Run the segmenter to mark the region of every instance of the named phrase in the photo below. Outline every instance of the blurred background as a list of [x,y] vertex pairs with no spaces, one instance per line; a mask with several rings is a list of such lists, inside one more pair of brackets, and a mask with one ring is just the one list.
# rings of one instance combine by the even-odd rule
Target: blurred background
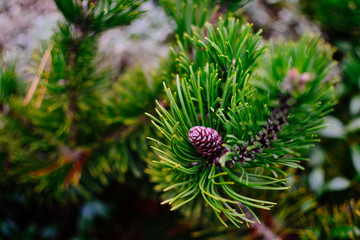
[[[326,119],[329,126],[321,132],[321,142],[307,154],[312,161],[303,164],[306,170],[290,170],[290,176],[293,186],[289,192],[281,192],[279,204],[268,213],[263,214],[262,219],[278,239],[360,239],[360,0],[252,0],[234,14],[240,18],[243,18],[254,24],[255,29],[262,29],[264,39],[275,38],[298,39],[301,34],[308,32],[320,33],[336,50],[333,58],[338,61],[337,73],[341,74],[341,80],[335,89],[339,100],[334,110]],[[159,195],[153,191],[153,187],[146,175],[138,172],[144,171],[144,167],[136,167],[137,170],[126,172],[122,179],[112,178],[101,184],[101,189],[69,200],[52,196],[47,199],[27,192],[27,185],[20,187],[9,178],[0,181],[0,239],[182,239],[271,239],[264,233],[252,228],[226,229],[204,222],[196,223],[182,217],[180,212],[170,212],[170,207],[161,205]],[[176,25],[157,0],[144,2],[140,9],[146,11],[142,17],[134,21],[130,25],[105,32],[99,39],[99,48],[102,58],[102,64],[111,66],[111,79],[126,78],[126,70],[139,68],[146,73],[162,64],[170,52],[169,48],[174,41]],[[52,0],[0,0],[0,55],[3,62],[16,61],[16,71],[21,78],[30,79],[34,78],[34,69],[39,65],[38,54],[46,49],[44,43],[50,39],[59,22],[64,18]],[[1,154],[0,171],[7,171],[6,155]],[[128,147],[135,151],[133,145],[138,143],[130,139]]]

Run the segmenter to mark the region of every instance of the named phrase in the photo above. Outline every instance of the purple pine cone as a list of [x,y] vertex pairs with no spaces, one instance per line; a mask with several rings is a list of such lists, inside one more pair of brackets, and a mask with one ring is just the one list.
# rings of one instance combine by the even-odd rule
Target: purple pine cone
[[223,149],[222,144],[222,139],[220,135],[219,135],[217,131],[211,128],[207,128],[202,126],[195,126],[190,129],[189,134],[189,140],[190,140],[192,144],[201,155],[206,158],[212,158],[216,157],[221,153]]

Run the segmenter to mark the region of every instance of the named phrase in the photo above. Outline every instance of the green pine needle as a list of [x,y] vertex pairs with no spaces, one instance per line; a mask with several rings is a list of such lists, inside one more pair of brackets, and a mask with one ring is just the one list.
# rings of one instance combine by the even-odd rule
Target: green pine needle
[[[179,73],[176,77],[176,89],[172,90],[164,84],[165,92],[170,106],[166,108],[157,102],[158,117],[149,114],[162,138],[150,138],[159,145],[153,149],[158,152],[160,161],[151,163],[147,171],[160,190],[164,189],[164,204],[172,204],[172,210],[191,207],[190,202],[204,202],[226,227],[226,218],[237,227],[244,223],[253,223],[257,217],[252,208],[270,210],[276,203],[249,196],[252,192],[244,189],[249,188],[254,191],[287,190],[286,168],[303,168],[300,161],[307,160],[300,157],[299,150],[312,146],[315,131],[323,127],[323,113],[327,112],[335,102],[333,88],[334,78],[328,74],[335,67],[331,59],[333,50],[316,36],[304,36],[297,43],[287,42],[270,42],[269,45],[261,40],[260,32],[253,34],[251,25],[241,23],[233,18],[225,19],[220,18],[215,27],[207,22],[203,28],[195,27],[192,33],[183,34],[190,41],[193,52],[191,56],[180,42],[177,62]],[[221,156],[217,165],[199,154],[188,138],[188,131],[195,126],[206,126],[218,131],[227,149],[227,153]],[[286,94],[290,95],[290,111],[287,120],[289,125],[282,125],[276,139],[270,141],[270,146],[263,148],[258,134],[266,128],[273,111],[283,104],[279,99]],[[243,163],[237,162],[241,154],[236,148],[250,142],[252,138],[256,141],[248,146],[246,152],[257,148],[262,150],[256,152],[253,159],[248,157]],[[240,204],[253,214],[253,218],[246,217]],[[285,87],[289,80],[294,85],[292,89]],[[298,79],[306,77],[306,82],[300,84]],[[293,76],[289,75],[291,71],[298,74]]]

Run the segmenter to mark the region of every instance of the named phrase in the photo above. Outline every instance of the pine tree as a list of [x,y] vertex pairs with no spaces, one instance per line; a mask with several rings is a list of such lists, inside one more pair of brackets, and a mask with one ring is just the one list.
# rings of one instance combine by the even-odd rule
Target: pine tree
[[[338,80],[332,47],[315,34],[306,34],[297,41],[263,40],[260,32],[235,13],[246,1],[188,0],[184,1],[166,0],[158,1],[176,25],[175,35],[176,41],[172,46],[170,56],[162,61],[158,68],[146,73],[140,65],[128,69],[117,79],[113,79],[97,48],[99,37],[107,30],[126,25],[147,14],[139,10],[142,0],[98,0],[94,1],[54,0],[65,19],[59,25],[51,40],[34,53],[36,66],[32,71],[36,77],[32,82],[20,78],[16,73],[15,65],[2,63],[0,70],[0,185],[5,191],[15,189],[43,200],[54,199],[66,202],[70,199],[91,198],[113,180],[120,181],[127,186],[138,184],[149,186],[148,177],[162,197],[162,204],[169,204],[172,210],[180,210],[190,224],[189,230],[194,238],[203,239],[211,237],[226,239],[248,236],[248,229],[255,236],[266,239],[276,239],[294,233],[304,238],[341,236],[343,224],[359,224],[348,219],[345,212],[337,209],[358,209],[359,201],[351,201],[339,207],[322,205],[316,195],[307,188],[306,153],[319,141],[317,132],[325,126],[324,118],[336,103],[334,85]],[[347,60],[346,74],[357,80],[357,56],[355,51]],[[324,231],[317,226],[324,223],[340,231]],[[153,193],[145,196],[150,199],[158,196]]]
[[1,133],[0,142],[5,168],[2,172],[2,181],[10,189],[13,185],[17,185],[30,195],[36,193],[41,197],[63,199],[91,196],[92,192],[98,191],[111,179],[123,179],[129,167],[137,177],[142,175],[144,164],[142,160],[147,150],[144,134],[150,131],[144,120],[144,112],[152,109],[154,97],[158,95],[160,85],[152,78],[146,77],[140,67],[135,67],[114,81],[108,68],[101,63],[102,58],[97,49],[98,40],[103,32],[115,27],[127,25],[142,15],[142,11],[137,11],[142,1],[120,0],[86,1],[60,0],[55,3],[66,19],[59,24],[51,40],[34,54],[39,65],[34,70],[36,76],[30,86],[22,87],[22,81],[16,75],[13,65],[3,67],[1,74]]
[[180,208],[189,216],[199,215],[203,208],[212,210],[216,217],[227,227],[226,219],[240,228],[239,224],[260,222],[253,209],[269,209],[277,203],[257,198],[257,192],[272,190],[287,190],[286,167],[303,168],[299,163],[307,159],[301,157],[301,151],[310,147],[317,141],[315,132],[323,126],[323,117],[331,110],[331,106],[335,103],[333,85],[336,79],[329,75],[335,64],[332,60],[332,49],[316,36],[303,36],[297,43],[280,41],[265,43],[260,39],[260,32],[253,33],[252,26],[231,18],[221,18],[213,26],[210,22],[203,27],[194,27],[192,34],[184,33],[184,38],[192,44],[186,48],[180,38],[178,42],[176,87],[173,91],[164,84],[169,110],[158,102],[157,107],[157,117],[149,115],[164,139],[148,138],[155,143],[153,147],[158,153],[159,159],[150,164],[148,171],[158,188],[165,192],[163,204],[171,204],[173,210]]

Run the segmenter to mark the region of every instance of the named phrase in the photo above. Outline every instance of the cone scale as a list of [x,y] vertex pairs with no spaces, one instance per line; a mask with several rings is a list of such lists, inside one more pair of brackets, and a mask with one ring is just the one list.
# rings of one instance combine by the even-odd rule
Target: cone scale
[[196,127],[192,127],[189,131],[189,139],[198,152],[204,157],[210,159],[217,157],[222,151],[223,148],[222,145],[223,142],[221,137],[216,130],[202,126],[194,126]]

